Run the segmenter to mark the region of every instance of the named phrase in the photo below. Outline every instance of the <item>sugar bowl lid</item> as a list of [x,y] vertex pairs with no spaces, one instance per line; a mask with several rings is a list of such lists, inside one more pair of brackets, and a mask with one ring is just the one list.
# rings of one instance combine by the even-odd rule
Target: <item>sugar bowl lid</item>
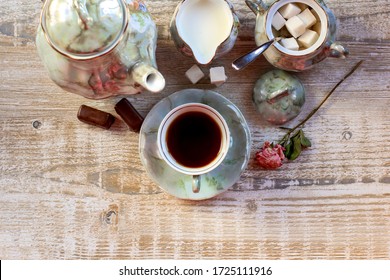
[[295,118],[300,112],[305,102],[305,90],[303,84],[296,76],[292,75],[285,71],[278,69],[274,69],[262,75],[257,81],[254,87],[253,94],[253,101],[262,119],[276,125],[280,125]]
[[88,59],[100,56],[112,50],[118,44],[124,33],[127,27],[127,17],[126,8],[123,0],[46,0],[41,15],[41,25],[47,40],[52,47],[62,54],[75,59]]

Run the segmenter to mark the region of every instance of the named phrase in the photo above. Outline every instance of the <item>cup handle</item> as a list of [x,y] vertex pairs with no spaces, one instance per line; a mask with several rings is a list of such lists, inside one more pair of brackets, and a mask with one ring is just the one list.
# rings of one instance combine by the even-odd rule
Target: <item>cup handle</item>
[[193,175],[192,178],[192,187],[193,193],[199,193],[200,189],[200,183],[201,179],[200,175]]

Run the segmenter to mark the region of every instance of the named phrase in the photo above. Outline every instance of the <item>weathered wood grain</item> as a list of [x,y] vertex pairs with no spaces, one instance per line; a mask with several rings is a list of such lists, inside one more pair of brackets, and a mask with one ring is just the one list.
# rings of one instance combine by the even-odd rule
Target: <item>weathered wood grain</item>
[[[250,50],[254,45],[252,39],[254,16],[242,1],[233,1],[241,21],[240,36],[232,52],[214,62],[211,66],[224,65],[227,72],[228,82],[215,90],[232,100],[242,111],[250,126],[253,140],[252,159],[239,182],[228,191],[213,199],[197,202],[178,200],[166,194],[147,177],[138,156],[138,135],[129,131],[122,122],[114,123],[114,129],[106,131],[80,123],[76,117],[78,106],[85,104],[116,114],[113,107],[120,97],[97,101],[88,100],[63,91],[51,82],[35,50],[34,39],[41,6],[41,1],[13,0],[0,2],[0,259],[147,259],[151,258],[220,259],[246,258],[293,259],[390,259],[390,160],[390,33],[388,1],[327,1],[339,20],[339,40],[350,48],[351,56],[346,60],[328,59],[310,71],[297,74],[304,84],[307,92],[306,106],[300,116],[288,125],[293,125],[303,118],[359,59],[365,60],[360,70],[339,88],[325,105],[304,127],[313,144],[297,161],[287,163],[277,171],[260,171],[253,159],[254,153],[265,140],[278,140],[282,135],[282,131],[261,121],[251,102],[252,86],[259,76],[272,67],[262,58],[239,73],[229,67],[232,60]],[[192,87],[183,74],[194,62],[177,52],[169,38],[168,29],[169,20],[178,1],[146,1],[159,27],[157,62],[167,81],[167,88],[160,94],[144,93],[128,98],[144,116],[162,98],[180,89]],[[213,89],[206,77],[195,87]]]

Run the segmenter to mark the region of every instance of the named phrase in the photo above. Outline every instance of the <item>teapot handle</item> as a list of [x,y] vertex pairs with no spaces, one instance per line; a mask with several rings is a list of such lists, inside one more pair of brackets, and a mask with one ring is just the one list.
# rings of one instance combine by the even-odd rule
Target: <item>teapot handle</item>
[[329,55],[330,57],[339,58],[345,58],[349,55],[349,51],[347,48],[336,42],[333,42],[330,47],[330,51]]
[[152,66],[148,64],[143,62],[140,62],[136,64],[129,70],[131,74],[134,81],[142,86],[142,87],[151,92],[160,92],[165,86],[165,80],[161,73],[155,68]]

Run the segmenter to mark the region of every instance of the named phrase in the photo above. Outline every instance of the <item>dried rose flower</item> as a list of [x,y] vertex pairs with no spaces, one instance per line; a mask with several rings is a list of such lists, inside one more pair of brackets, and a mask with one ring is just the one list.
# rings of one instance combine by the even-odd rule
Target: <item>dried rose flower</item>
[[275,146],[270,144],[270,142],[266,141],[263,145],[259,152],[256,153],[256,159],[258,163],[262,168],[267,169],[276,169],[283,165],[282,161],[286,158],[283,152],[286,149],[279,144],[275,145]]
[[[279,142],[279,144],[274,145],[267,141],[263,145],[259,152],[256,153],[256,159],[258,163],[262,168],[267,169],[274,169],[278,168],[282,165],[282,161],[286,158],[289,160],[295,160],[301,153],[302,149],[306,148],[311,147],[311,143],[309,139],[305,136],[303,131],[301,128],[321,107],[337,88],[341,84],[351,75],[356,71],[363,62],[363,60],[361,60],[353,67],[351,71],[342,78],[332,89],[324,98],[320,104],[310,112],[307,117],[294,127],[290,129],[288,127],[288,132],[284,136]],[[296,132],[293,136],[290,135]]]

